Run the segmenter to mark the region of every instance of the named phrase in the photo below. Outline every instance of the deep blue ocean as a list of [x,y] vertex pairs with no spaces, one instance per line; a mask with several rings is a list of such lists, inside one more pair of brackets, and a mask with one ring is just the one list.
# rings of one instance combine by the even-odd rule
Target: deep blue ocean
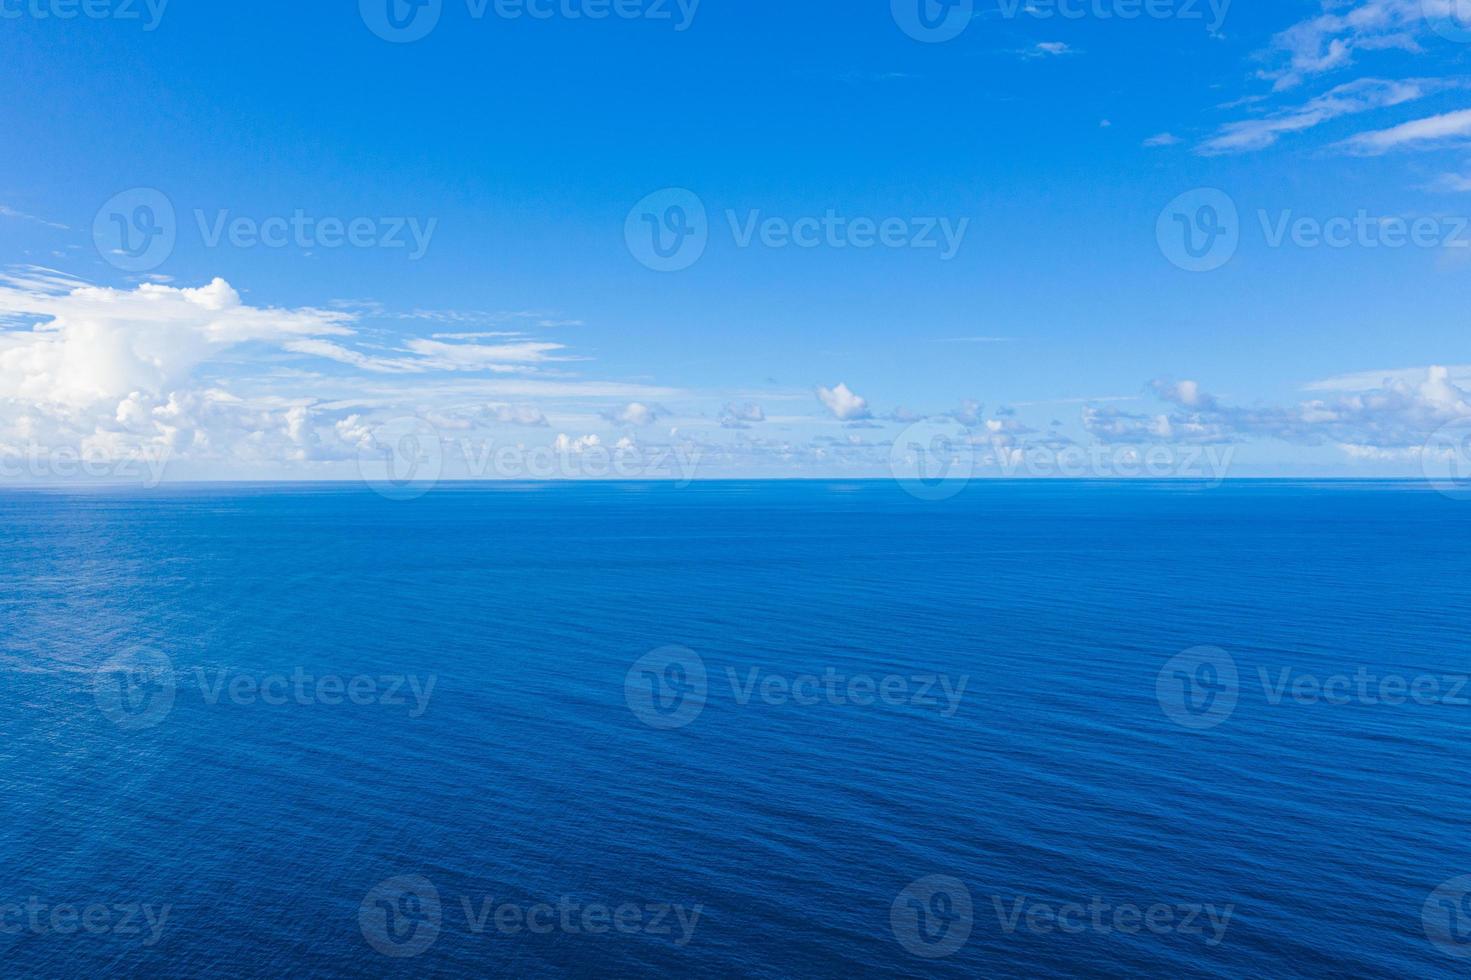
[[890,482],[444,486],[417,500],[394,501],[357,486],[206,486],[146,491],[6,491],[0,497],[0,962],[5,976],[955,976],[1367,977],[1464,975],[1471,958],[1471,755],[1470,506],[1413,483],[986,483],[944,502],[918,501]]

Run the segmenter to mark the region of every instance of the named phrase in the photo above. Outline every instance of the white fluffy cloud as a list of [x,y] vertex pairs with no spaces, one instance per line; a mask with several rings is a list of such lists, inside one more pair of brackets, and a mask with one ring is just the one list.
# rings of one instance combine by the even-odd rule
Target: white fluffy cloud
[[[251,305],[223,279],[194,289],[149,283],[130,288],[101,288],[49,270],[29,269],[0,276],[0,458],[54,459],[59,451],[126,459],[168,458],[174,477],[181,463],[189,475],[287,475],[296,464],[349,465],[364,448],[373,448],[373,430],[389,419],[416,415],[442,430],[484,435],[496,426],[549,427],[543,408],[524,399],[554,399],[564,406],[588,399],[635,398],[620,414],[629,424],[652,420],[654,399],[683,394],[675,389],[584,379],[544,370],[549,361],[568,360],[561,344],[503,330],[399,339],[388,346],[363,346],[361,316],[393,316],[382,310],[287,308]],[[445,374],[426,386],[420,376],[432,372]]]
[[649,425],[654,423],[660,415],[659,411],[655,408],[640,402],[632,402],[624,406],[605,412],[604,417],[615,424],[640,427]]
[[834,388],[817,387],[816,395],[836,419],[843,421],[854,421],[870,419],[872,415],[866,400],[855,393],[844,383],[839,383]]
[[78,408],[121,399],[134,391],[160,397],[184,385],[201,364],[229,348],[251,342],[289,342],[295,337],[350,334],[348,315],[313,309],[294,310],[247,306],[225,280],[216,279],[204,287],[191,289],[146,283],[130,291],[61,282],[53,278],[7,277],[0,286],[0,319],[15,326],[31,319],[30,327],[0,331],[0,396],[38,404],[57,404]]

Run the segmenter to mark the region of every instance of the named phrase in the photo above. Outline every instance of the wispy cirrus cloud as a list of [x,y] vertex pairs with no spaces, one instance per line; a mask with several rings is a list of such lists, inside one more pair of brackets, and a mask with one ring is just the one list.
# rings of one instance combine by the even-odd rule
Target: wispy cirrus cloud
[[1410,121],[1385,129],[1363,133],[1336,144],[1344,151],[1358,155],[1375,156],[1398,150],[1431,149],[1442,147],[1471,137],[1471,109],[1463,109]]
[[1273,82],[1274,91],[1283,91],[1296,87],[1308,79],[1350,66],[1364,52],[1396,49],[1413,53],[1421,50],[1418,38],[1429,30],[1427,14],[1451,15],[1454,0],[1321,0],[1322,13],[1295,24],[1274,36],[1269,50],[1262,55],[1275,64],[1259,72],[1259,77]]
[[0,217],[24,221],[42,225],[53,229],[66,231],[71,229],[67,225],[46,219],[0,204]]
[[1202,154],[1213,155],[1248,152],[1271,147],[1284,135],[1306,131],[1337,118],[1399,105],[1420,99],[1445,87],[1446,83],[1437,80],[1417,79],[1398,81],[1373,78],[1366,78],[1340,85],[1300,105],[1276,111],[1263,117],[1228,123],[1197,148]]

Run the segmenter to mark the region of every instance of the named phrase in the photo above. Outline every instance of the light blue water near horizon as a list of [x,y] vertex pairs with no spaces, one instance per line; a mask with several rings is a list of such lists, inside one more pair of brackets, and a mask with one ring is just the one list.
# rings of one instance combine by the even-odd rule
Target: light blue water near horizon
[[[951,501],[920,502],[891,482],[455,485],[403,502],[345,484],[0,492],[0,961],[11,976],[833,976],[1456,976],[1469,961],[1461,892],[1434,890],[1471,872],[1464,808],[1471,690],[1450,691],[1471,668],[1465,627],[1471,506],[1416,483],[975,483]],[[960,699],[798,703],[740,690],[755,678],[812,676],[944,678]],[[703,706],[691,720],[636,709],[640,657],[673,645],[692,651],[709,675]],[[1263,687],[1287,677],[1437,677],[1444,685],[1435,703],[1303,703]],[[1233,708],[1181,715],[1158,696],[1173,657],[1207,645],[1240,670]],[[499,931],[481,910],[562,902],[639,907],[639,930]],[[945,956],[908,928],[906,889],[938,875],[968,895],[965,943]],[[1035,909],[1098,904],[1168,908],[1177,926],[1192,907],[1230,913],[1223,931],[1121,929],[1111,915],[1068,933]],[[408,878],[433,887],[437,925],[400,946],[372,934],[374,889]],[[119,715],[111,666],[166,656],[173,700]],[[250,686],[309,674],[312,703],[263,704]],[[107,930],[55,929],[48,915],[58,905],[107,907]],[[117,934],[122,906],[169,911],[155,933]],[[374,678],[362,704],[320,685],[327,678]],[[1425,908],[1445,910],[1447,934],[1427,935]],[[33,898],[47,908],[33,929],[23,907]]]

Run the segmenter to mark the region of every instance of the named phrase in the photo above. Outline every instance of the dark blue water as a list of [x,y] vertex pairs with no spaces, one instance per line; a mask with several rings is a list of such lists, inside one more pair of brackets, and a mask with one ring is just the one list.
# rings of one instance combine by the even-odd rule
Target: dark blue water
[[[1471,690],[1451,690],[1470,669],[1471,507],[1412,484],[976,484],[950,502],[919,502],[892,484],[726,484],[443,488],[417,501],[388,501],[360,488],[198,488],[147,493],[15,492],[0,495],[0,954],[9,976],[810,976],[859,975],[1451,976],[1465,971],[1471,925],[1469,817]],[[1384,677],[1421,682],[1420,697],[1382,698]]]

